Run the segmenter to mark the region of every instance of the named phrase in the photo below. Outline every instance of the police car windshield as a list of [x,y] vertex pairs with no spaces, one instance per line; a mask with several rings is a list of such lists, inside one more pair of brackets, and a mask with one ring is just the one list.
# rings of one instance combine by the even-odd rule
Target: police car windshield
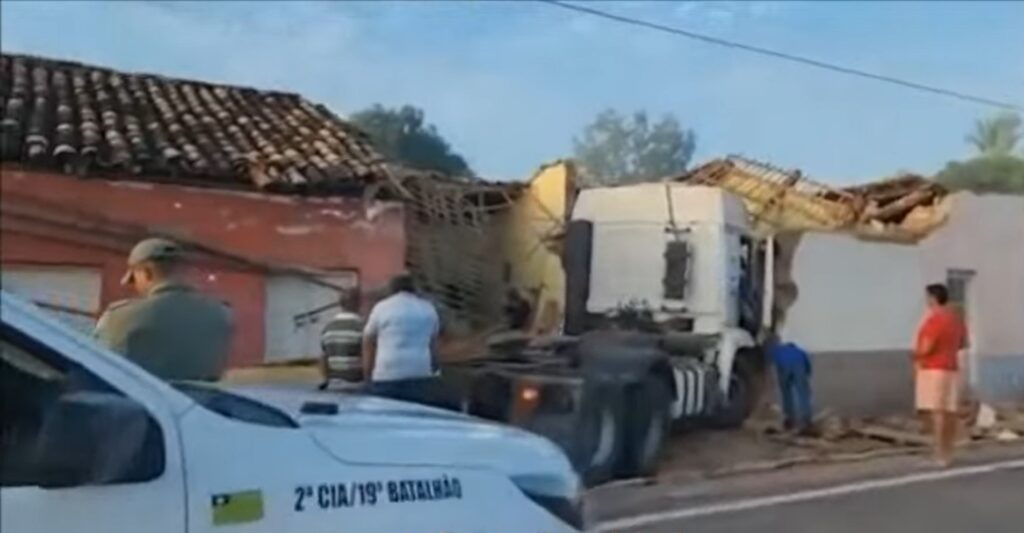
[[275,408],[251,399],[225,391],[214,386],[193,382],[171,382],[172,386],[192,399],[202,406],[216,413],[231,419],[264,426],[286,428],[298,428],[298,424],[289,416],[283,412]]

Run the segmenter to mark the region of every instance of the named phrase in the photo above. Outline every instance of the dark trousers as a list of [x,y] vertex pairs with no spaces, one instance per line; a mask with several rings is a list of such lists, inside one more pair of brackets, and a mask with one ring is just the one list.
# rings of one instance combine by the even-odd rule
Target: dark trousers
[[384,381],[374,381],[369,383],[367,392],[371,395],[447,409],[458,410],[458,403],[449,392],[440,378],[434,377]]
[[810,388],[810,375],[806,368],[787,368],[777,367],[777,379],[779,387],[780,397],[786,428],[808,429],[811,425],[812,421],[811,393]]

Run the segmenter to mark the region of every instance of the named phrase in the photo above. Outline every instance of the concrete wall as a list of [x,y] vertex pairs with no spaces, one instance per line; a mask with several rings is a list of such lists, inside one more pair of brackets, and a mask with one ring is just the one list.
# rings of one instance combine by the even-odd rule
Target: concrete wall
[[945,282],[949,270],[973,271],[967,297],[967,311],[971,342],[963,368],[981,398],[996,400],[1024,399],[1024,198],[957,194],[947,223],[916,245],[870,242],[839,234],[806,233],[797,244],[791,272],[798,289],[797,299],[789,310],[781,330],[783,337],[798,341],[814,354],[818,403],[860,414],[877,414],[909,408],[912,394],[909,350],[924,307],[923,286],[933,282]]
[[[85,180],[65,176],[3,167],[1,175],[3,211],[0,256],[4,264],[35,265],[80,265],[102,269],[101,305],[130,296],[119,284],[127,252],[137,239],[149,231],[165,231],[248,259],[333,271],[356,271],[364,291],[382,285],[403,267],[404,255],[403,211],[399,204],[377,203],[366,205],[361,200],[299,198],[135,182],[114,182],[95,179]],[[264,352],[265,273],[239,264],[204,258],[190,274],[196,284],[232,305],[238,327],[228,364],[239,365],[261,362]]]

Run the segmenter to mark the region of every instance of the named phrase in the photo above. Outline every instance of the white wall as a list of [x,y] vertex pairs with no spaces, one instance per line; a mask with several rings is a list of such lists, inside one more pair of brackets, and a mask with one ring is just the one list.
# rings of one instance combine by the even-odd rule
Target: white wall
[[918,250],[913,246],[861,241],[842,234],[808,233],[801,238],[792,265],[792,277],[797,285],[798,297],[787,313],[781,334],[784,339],[796,341],[811,351],[874,351],[903,349],[908,347],[921,314],[924,282],[918,267]]
[[1000,355],[1024,355],[1024,197],[980,196],[963,193],[954,197],[950,217],[947,223],[919,244],[914,246],[863,241],[841,234],[808,233],[803,236],[793,261],[793,278],[797,283],[799,294],[781,331],[784,338],[792,338],[813,351],[871,351],[908,349],[923,309],[923,288],[927,283],[944,282],[949,269],[973,270],[975,274],[968,303],[973,353],[979,356]]

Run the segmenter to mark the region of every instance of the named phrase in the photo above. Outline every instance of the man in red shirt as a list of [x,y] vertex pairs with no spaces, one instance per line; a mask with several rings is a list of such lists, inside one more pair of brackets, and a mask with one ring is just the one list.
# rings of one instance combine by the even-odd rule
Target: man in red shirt
[[926,287],[927,301],[927,310],[918,329],[913,355],[915,365],[915,403],[918,411],[929,413],[932,421],[935,459],[940,466],[946,467],[951,463],[957,430],[957,414],[959,407],[960,378],[958,368],[958,354],[965,336],[965,327],[956,312],[948,307],[948,290],[943,284],[933,284]]

